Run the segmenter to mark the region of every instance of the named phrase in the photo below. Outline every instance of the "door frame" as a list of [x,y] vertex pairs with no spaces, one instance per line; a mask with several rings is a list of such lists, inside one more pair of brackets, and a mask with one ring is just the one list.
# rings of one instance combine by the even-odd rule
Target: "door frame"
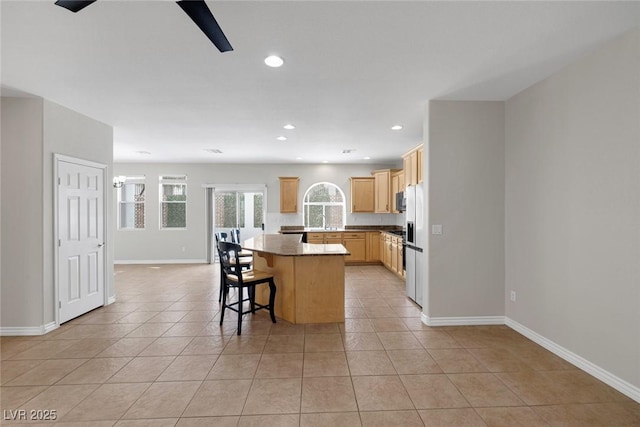
[[205,228],[207,232],[206,242],[207,248],[206,247],[207,262],[212,265],[217,257],[213,248],[213,239],[215,211],[215,192],[220,191],[263,192],[263,219],[266,229],[267,213],[267,201],[268,193],[266,184],[203,184],[206,194],[205,201],[206,199],[205,207],[206,211],[205,216],[207,223]]
[[[54,153],[53,158],[53,226],[53,245],[54,263],[53,267],[54,281],[54,315],[56,327],[60,327],[60,299],[59,266],[59,248],[58,244],[59,236],[59,216],[58,212],[59,206],[59,185],[58,181],[59,165],[61,161],[103,170],[103,222],[102,229],[106,247],[108,247],[108,236],[107,232],[108,214],[108,202],[107,192],[110,187],[110,183],[107,177],[107,165],[87,160],[56,153]],[[107,250],[102,250],[103,266],[103,291],[104,295],[103,306],[107,305],[109,300],[108,291],[107,259],[108,261]],[[43,306],[43,316],[45,309]]]

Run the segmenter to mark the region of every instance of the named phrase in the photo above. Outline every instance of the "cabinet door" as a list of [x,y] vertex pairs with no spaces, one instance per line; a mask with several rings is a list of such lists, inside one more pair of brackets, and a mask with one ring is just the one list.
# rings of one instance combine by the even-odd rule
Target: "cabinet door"
[[391,179],[391,209],[393,213],[398,213],[396,201],[396,197],[395,195],[400,191],[399,176],[397,173],[396,174],[392,174]]
[[280,213],[297,213],[297,207],[298,185],[299,178],[295,177],[280,177]]
[[390,170],[385,171],[377,171],[374,173],[375,185],[375,213],[390,213]]
[[367,232],[366,235],[367,235],[366,256],[366,261],[380,261],[380,232]]
[[404,277],[403,260],[403,250],[402,239],[398,237],[398,243],[397,264],[397,273],[402,276]]
[[[418,168],[417,164],[418,158],[417,151],[412,151],[409,155],[410,170],[409,181],[408,185],[414,185],[418,183]],[[406,176],[405,179],[407,178]]]
[[387,268],[391,268],[392,246],[391,240],[391,236],[387,235],[385,235],[384,249],[383,254],[383,263]]
[[343,244],[346,248],[351,254],[351,255],[345,257],[345,262],[364,262],[366,259],[366,240],[363,234],[363,237],[358,239],[349,238],[343,239]]
[[417,151],[417,182],[422,184],[423,180],[423,147],[420,147]]
[[391,174],[391,195],[390,193],[392,212],[395,213],[399,213],[397,208],[396,197],[396,193],[405,191],[404,180],[404,175],[403,171],[398,171]]
[[398,244],[397,240],[394,236],[391,241],[391,270],[397,273],[398,271]]
[[410,154],[406,154],[403,158],[403,166],[404,174],[405,186],[416,184],[411,182],[412,170],[412,166],[410,156]]
[[351,212],[355,213],[374,212],[374,177],[361,177],[355,178],[355,177],[351,179]]

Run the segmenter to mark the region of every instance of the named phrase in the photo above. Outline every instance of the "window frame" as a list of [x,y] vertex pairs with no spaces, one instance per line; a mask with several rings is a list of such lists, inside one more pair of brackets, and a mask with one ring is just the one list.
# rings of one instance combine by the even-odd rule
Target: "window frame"
[[[303,227],[315,230],[330,230],[335,228],[327,228],[326,219],[326,206],[342,206],[342,222],[341,226],[336,228],[344,229],[346,222],[346,197],[344,192],[338,185],[331,182],[323,181],[321,182],[317,182],[309,186],[305,192],[302,199],[303,203],[302,209],[303,221]],[[311,190],[316,187],[321,185],[335,187],[341,196],[342,198],[342,202],[308,202],[307,198]],[[309,206],[322,206],[323,218],[323,227],[311,227],[308,222],[308,218]]]
[[[160,231],[178,231],[187,230],[188,226],[187,209],[188,195],[187,174],[167,174],[159,176],[159,201],[158,199],[159,207],[159,221],[158,226]],[[167,227],[163,226],[163,206],[166,204],[184,204],[184,210],[185,214],[184,223],[184,227]],[[184,187],[184,191],[185,201],[163,201],[163,187],[166,185],[180,185]]]
[[[147,225],[146,216],[147,216],[146,193],[143,201],[122,201],[122,195],[123,189],[128,184],[143,184],[145,193],[147,189],[146,180],[146,175],[132,175],[130,176],[125,176],[122,186],[117,188],[117,211],[116,215],[117,229],[119,231],[144,231]],[[135,211],[135,205],[143,205],[143,227],[139,228],[133,227],[122,227],[122,206],[126,204],[129,205],[133,205]]]

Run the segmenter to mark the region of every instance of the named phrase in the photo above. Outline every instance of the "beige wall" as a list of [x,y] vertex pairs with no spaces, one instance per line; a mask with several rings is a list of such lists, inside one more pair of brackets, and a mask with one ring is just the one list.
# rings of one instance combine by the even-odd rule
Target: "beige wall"
[[[276,233],[282,225],[303,225],[302,211],[296,214],[279,214],[279,176],[296,176],[300,178],[298,194],[299,206],[306,189],[313,184],[322,181],[329,181],[339,186],[345,194],[347,207],[347,224],[354,225],[385,224],[402,225],[403,216],[396,214],[353,214],[349,213],[350,199],[350,176],[371,176],[371,170],[384,168],[397,167],[401,165],[399,156],[397,164],[387,165],[367,165],[349,164],[343,165],[259,164],[167,164],[121,163],[114,165],[115,175],[145,175],[147,188],[146,195],[146,226],[144,230],[116,230],[115,261],[165,261],[169,260],[204,261],[206,257],[207,228],[206,219],[205,184],[265,184],[267,188],[267,210],[265,228],[266,233]],[[186,174],[188,179],[187,230],[159,230],[159,176],[168,174]]]
[[504,316],[504,102],[431,101],[429,105],[428,154],[429,192],[427,233],[433,224],[443,224],[443,235],[429,235],[428,307],[424,312],[431,318],[455,317]]
[[[640,31],[636,31],[616,40],[507,101],[506,108],[506,316],[636,386],[640,384]],[[507,299],[510,290],[518,292],[515,304]]]
[[[54,195],[53,154],[57,153],[108,165],[107,174],[111,175],[113,151],[112,142],[112,128],[87,117],[45,100],[34,98],[2,98],[2,210],[2,280],[0,287],[2,302],[1,328],[38,328],[55,321],[54,256],[54,224],[53,199]],[[106,284],[109,294],[113,296],[113,250],[107,245]],[[111,236],[113,219],[109,210],[106,218],[107,240]],[[110,190],[106,196],[107,205],[112,203]]]
[[2,206],[1,223],[2,233],[0,298],[1,302],[1,313],[0,322],[3,327],[14,326],[35,327],[43,325],[43,209],[42,126],[43,100],[28,98],[1,98],[1,112]]
[[54,320],[53,305],[54,301],[53,264],[54,249],[53,240],[54,233],[53,224],[54,193],[53,176],[53,157],[54,153],[66,155],[107,165],[106,174],[108,184],[105,188],[105,206],[107,206],[106,229],[106,258],[105,272],[108,295],[113,296],[115,292],[113,281],[113,219],[111,209],[107,208],[113,204],[113,188],[109,184],[112,179],[113,149],[113,131],[112,127],[49,101],[45,100],[44,104],[43,147],[43,165],[44,215],[43,219],[44,241],[44,255],[45,323]]

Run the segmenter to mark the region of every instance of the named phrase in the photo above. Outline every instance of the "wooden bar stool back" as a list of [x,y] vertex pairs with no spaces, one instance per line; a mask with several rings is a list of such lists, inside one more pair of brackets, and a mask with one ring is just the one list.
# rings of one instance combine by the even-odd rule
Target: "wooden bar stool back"
[[[228,309],[238,312],[237,327],[237,335],[241,335],[241,330],[242,318],[244,314],[253,313],[257,310],[264,309],[268,310],[273,323],[276,323],[274,308],[276,289],[273,274],[258,270],[253,270],[243,271],[239,263],[240,258],[234,255],[240,250],[240,245],[228,242],[218,242],[218,251],[222,270],[224,291],[222,293],[222,305],[220,319],[220,325],[222,325],[224,318],[225,310]],[[270,292],[269,295],[269,302],[266,306],[255,302],[255,290],[256,286],[261,284],[268,284]],[[228,290],[232,288],[237,288],[237,301],[233,302],[228,302],[229,294]],[[244,310],[244,302],[249,302],[249,310]],[[245,290],[247,293],[245,298]]]

